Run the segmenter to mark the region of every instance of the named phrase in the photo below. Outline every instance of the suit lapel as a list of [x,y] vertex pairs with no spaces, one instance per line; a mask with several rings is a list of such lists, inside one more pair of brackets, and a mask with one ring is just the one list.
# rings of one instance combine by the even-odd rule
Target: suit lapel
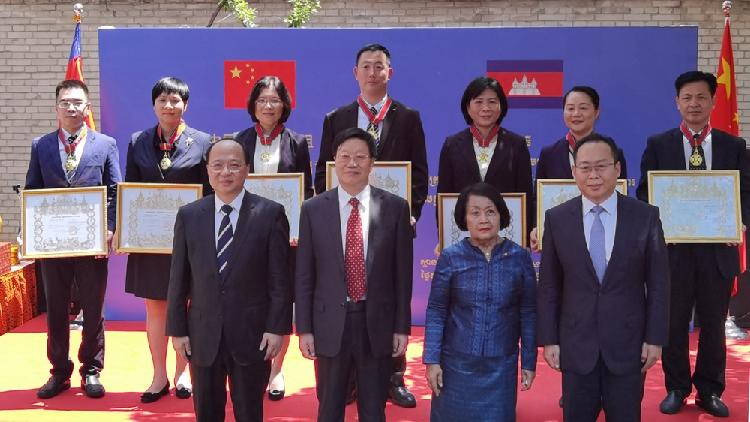
[[[508,143],[503,141],[507,132],[501,128],[498,134],[498,137],[493,155],[489,165],[485,176],[485,180],[493,180],[494,175],[498,172],[501,165],[501,163],[509,163],[513,166],[512,152]],[[477,171],[479,171],[478,164],[477,165]]]
[[388,136],[390,129],[397,117],[397,106],[395,101],[392,101],[391,105],[389,109],[383,122],[383,126],[380,135],[380,142],[378,143],[377,158],[381,156],[386,144],[391,141]]
[[345,284],[345,276],[344,253],[342,243],[341,231],[342,225],[342,221],[340,213],[338,198],[338,191],[339,187],[328,191],[324,194],[327,201],[326,208],[326,215],[329,215],[333,220],[333,224],[327,224],[330,230],[329,232],[328,239],[333,239],[334,247],[337,251],[334,256],[339,257],[338,264],[340,272]]
[[679,129],[675,129],[673,130],[669,145],[670,150],[667,156],[671,156],[675,157],[675,163],[678,167],[678,170],[686,170],[687,168],[685,157],[683,142],[683,135]]
[[[470,172],[474,175],[473,178],[476,182],[482,181],[481,175],[473,145],[473,138],[468,129],[466,129],[463,136],[463,140],[459,142],[458,147],[460,152],[463,157],[463,161],[468,164],[466,171]],[[489,177],[485,177],[485,180],[489,180]],[[487,176],[489,176],[489,168],[488,172]]]
[[69,181],[70,185],[75,185],[75,183],[80,176],[79,170],[86,166],[86,163],[92,160],[95,153],[94,152],[96,146],[95,142],[96,142],[94,134],[91,130],[87,130],[86,142],[83,146],[83,149],[81,157],[77,167]]
[[257,134],[255,129],[251,128],[248,132],[248,140],[245,145],[247,150],[248,158],[249,173],[251,174],[255,173],[254,168],[254,158],[255,150],[257,142]]
[[612,270],[613,266],[619,264],[620,258],[624,253],[624,248],[631,244],[630,240],[633,230],[627,230],[624,217],[629,214],[628,206],[619,193],[616,193],[617,197],[617,221],[615,230],[614,245],[605,273],[604,278],[602,282],[602,286],[607,286],[607,281],[614,270]]
[[572,174],[570,160],[570,148],[567,140],[564,138],[562,138],[563,143],[560,144],[559,153],[555,154],[555,155],[559,161],[557,165],[561,168],[561,173],[565,174],[564,170],[567,170],[568,178],[572,179]]
[[[51,136],[53,137],[51,142],[40,142],[39,144],[43,149],[41,154],[42,158],[41,162],[47,162],[51,163],[53,170],[62,180],[66,180],[65,172],[64,172],[60,155],[60,147],[59,132],[55,131]],[[48,159],[51,161],[46,161]]]
[[173,167],[177,167],[179,163],[185,161],[189,159],[189,152],[195,139],[192,136],[193,131],[190,127],[186,127],[185,129],[178,139],[175,145],[175,150],[172,156]]
[[238,266],[239,255],[240,247],[245,248],[253,248],[250,243],[245,242],[245,239],[250,230],[247,226],[250,224],[250,221],[255,211],[256,201],[255,199],[251,197],[249,192],[245,191],[236,226],[234,230],[232,242],[232,252],[227,263],[227,276],[223,279],[228,279],[234,268]]
[[278,166],[278,173],[289,173],[293,166],[294,160],[292,153],[291,143],[294,142],[288,129],[284,129],[281,135],[279,149],[280,147],[280,158]]
[[588,270],[592,277],[591,279],[598,287],[599,283],[590,255],[585,238],[583,220],[583,212],[581,196],[578,196],[574,201],[573,205],[570,209],[570,221],[575,222],[569,226],[573,228],[573,232],[569,238],[572,243],[571,250],[576,251],[581,251],[586,257],[585,262]]
[[190,230],[194,229],[199,231],[198,239],[204,239],[206,254],[206,262],[210,263],[214,269],[214,275],[216,280],[220,283],[222,283],[222,279],[218,271],[218,264],[216,244],[216,237],[215,233],[216,229],[215,224],[215,196],[212,194],[203,201],[200,211],[202,216],[202,221],[210,221],[210,224],[201,224],[194,228],[186,228],[186,230]]
[[375,243],[378,235],[379,223],[381,220],[382,193],[378,189],[371,187],[370,202],[368,234],[368,248],[367,255],[365,258],[366,274],[367,276],[366,280],[368,284],[374,271],[374,258],[376,246]]

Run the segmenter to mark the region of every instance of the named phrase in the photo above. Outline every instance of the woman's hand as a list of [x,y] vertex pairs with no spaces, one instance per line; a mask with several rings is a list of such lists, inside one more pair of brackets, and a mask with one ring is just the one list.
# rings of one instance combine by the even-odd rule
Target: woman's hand
[[427,367],[426,375],[429,387],[437,398],[439,396],[440,392],[443,387],[443,377],[442,370],[439,364],[428,364]]
[[533,381],[535,377],[535,371],[527,370],[522,369],[521,391],[525,391],[530,389],[532,385]]

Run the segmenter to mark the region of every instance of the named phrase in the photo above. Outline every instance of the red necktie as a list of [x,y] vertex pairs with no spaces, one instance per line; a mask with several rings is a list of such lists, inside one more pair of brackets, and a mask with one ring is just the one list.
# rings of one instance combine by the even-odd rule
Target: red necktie
[[348,203],[353,207],[347,223],[346,240],[345,263],[347,294],[352,301],[359,301],[365,296],[366,290],[366,281],[362,225],[358,207],[359,203],[359,199],[352,197]]

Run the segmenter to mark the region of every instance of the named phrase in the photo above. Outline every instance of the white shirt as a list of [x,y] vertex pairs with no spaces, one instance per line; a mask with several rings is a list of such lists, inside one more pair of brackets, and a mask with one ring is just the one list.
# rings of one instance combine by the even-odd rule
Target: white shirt
[[[604,227],[605,233],[605,246],[607,263],[609,263],[614,244],[617,221],[617,194],[615,190],[605,201],[598,205],[605,209],[600,214],[600,218]],[[595,218],[591,210],[596,204],[582,195],[583,210],[583,219],[584,233],[587,247],[587,251],[590,246],[590,233]]]
[[[496,135],[490,142],[489,146],[485,148],[480,147],[478,141],[472,137],[473,141],[473,146],[475,154],[479,168],[481,180],[484,181],[488,169],[494,153],[497,143],[498,136]],[[484,162],[479,160],[480,154],[484,153],[487,157]]]
[[[84,137],[77,145],[74,152],[74,156],[76,167],[80,162],[86,142],[86,137]],[[63,144],[59,139],[59,134],[58,137],[58,142],[59,152],[64,173],[68,173],[65,168],[65,164],[67,160],[68,155]],[[64,142],[67,143],[67,139],[72,135],[78,137],[80,133],[83,129],[83,125],[74,135],[61,128],[64,138]]]
[[[244,187],[241,191],[229,204],[233,209],[229,216],[230,218],[230,223],[232,227],[233,233],[235,233],[239,216],[239,213],[245,193]],[[214,231],[215,237],[215,244],[218,248],[218,241],[219,229],[224,216],[224,215],[221,211],[221,207],[226,204],[215,195],[215,215],[214,213],[215,221]]]
[[[368,246],[369,219],[370,211],[370,196],[371,190],[369,185],[366,185],[364,189],[355,196],[359,201],[358,207],[362,226],[363,246],[364,256],[366,261]],[[348,203],[352,196],[339,186],[337,189],[340,215],[340,226],[341,232],[342,250],[346,251],[346,236],[348,221],[353,207]]]
[[[358,104],[358,127],[366,131],[369,125],[370,121],[368,117]],[[371,105],[362,97],[363,101],[364,101],[368,108],[373,107],[377,110],[376,116],[384,105],[388,97],[387,95],[380,101],[376,104]],[[378,138],[382,132],[382,121],[378,126],[377,133],[378,131]]]
[[[271,145],[261,145],[260,136],[256,136],[256,145],[254,153],[254,173],[263,174],[278,173],[278,167],[280,160],[280,147],[282,130],[272,141]],[[261,160],[262,154],[268,154],[270,159],[265,163]]]
[[[707,136],[703,141],[701,145],[703,148],[707,171],[712,169],[712,135],[710,132]],[[683,135],[683,146],[685,158],[686,168],[684,168],[688,171],[690,166],[689,161],[693,149],[691,145],[689,140]],[[689,129],[692,134],[698,133],[700,132],[695,132]]]

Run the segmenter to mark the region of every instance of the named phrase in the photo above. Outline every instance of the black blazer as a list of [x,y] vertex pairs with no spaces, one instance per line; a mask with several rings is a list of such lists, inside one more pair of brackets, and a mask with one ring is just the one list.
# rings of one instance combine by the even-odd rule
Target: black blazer
[[561,369],[584,375],[593,370],[601,354],[609,370],[619,375],[640,369],[642,343],[665,345],[668,339],[669,275],[669,263],[658,208],[617,193],[617,220],[613,250],[601,286],[598,280],[588,251],[584,233],[581,195],[547,211],[542,242],[543,248],[537,293],[537,340],[542,345],[560,345]]
[[[643,201],[648,201],[648,172],[652,170],[686,170],[687,166],[685,161],[683,143],[683,135],[679,128],[674,128],[665,132],[649,137],[641,161],[640,169],[641,177],[636,191],[637,197]],[[747,225],[750,220],[750,164],[746,152],[746,144],[744,140],[717,129],[711,129],[712,170],[740,170],[740,202],[743,223]],[[723,276],[728,279],[733,277],[739,273],[739,256],[737,248],[721,244],[710,244],[715,252],[715,260]]]
[[237,364],[245,365],[263,360],[264,352],[258,350],[264,332],[285,335],[291,333],[292,304],[290,275],[288,270],[289,226],[282,205],[245,191],[234,235],[235,247],[228,262],[226,282],[218,273],[214,220],[215,208],[214,195],[210,195],[180,208],[176,218],[171,270],[167,302],[166,336],[190,336],[192,352],[191,363],[201,366],[210,366],[216,358],[222,337]]
[[[569,145],[567,139],[563,138],[548,146],[542,148],[536,167],[536,179],[573,179],[569,157]],[[622,148],[618,148],[618,160],[621,164],[621,170],[620,179],[627,179],[627,166]]]
[[[425,141],[425,137],[419,112],[408,107],[394,100],[384,120],[376,160],[383,161],[410,161],[412,165],[412,188],[411,215],[418,220],[428,192],[428,171]],[[356,101],[348,105],[339,108],[329,113],[325,116],[320,144],[320,153],[315,172],[315,190],[318,195],[324,192],[326,185],[326,161],[332,161],[334,156],[332,149],[332,143],[336,134],[344,129],[357,127],[359,106]]]
[[[280,145],[280,159],[278,167],[278,173],[304,173],[304,198],[309,200],[313,195],[312,180],[308,145],[304,137],[285,127],[281,134]],[[254,173],[254,155],[257,142],[257,135],[255,127],[251,127],[235,134],[235,140],[243,145],[248,153],[249,173]]]
[[[331,189],[303,203],[301,213],[295,285],[296,328],[299,334],[314,333],[316,354],[334,358],[340,350],[346,317],[345,303],[347,296],[338,196],[338,189]],[[394,333],[409,334],[411,325],[412,268],[413,248],[408,204],[404,199],[377,188],[371,187],[368,245],[366,260],[366,322],[372,355],[376,357],[391,357]]]

